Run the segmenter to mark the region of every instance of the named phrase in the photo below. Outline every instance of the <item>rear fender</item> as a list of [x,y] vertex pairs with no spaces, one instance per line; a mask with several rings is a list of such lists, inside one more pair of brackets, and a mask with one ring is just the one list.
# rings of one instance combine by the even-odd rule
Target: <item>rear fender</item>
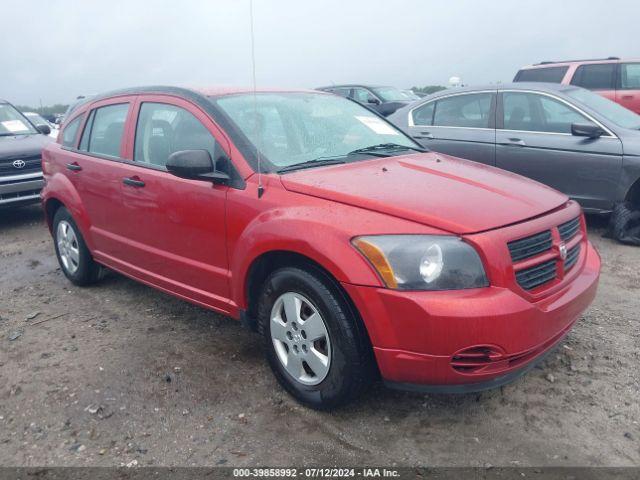
[[[81,233],[90,251],[93,250],[94,243],[90,233],[91,222],[82,202],[81,198],[72,182],[66,176],[61,173],[55,173],[47,178],[47,183],[42,193],[44,210],[47,212],[47,207],[51,202],[56,200],[60,202],[69,210]],[[47,214],[47,221],[50,231],[52,231],[51,220]]]

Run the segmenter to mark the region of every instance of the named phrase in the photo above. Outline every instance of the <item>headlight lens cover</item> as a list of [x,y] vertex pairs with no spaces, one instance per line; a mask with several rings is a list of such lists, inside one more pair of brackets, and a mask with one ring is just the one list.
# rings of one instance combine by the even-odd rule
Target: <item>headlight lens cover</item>
[[452,290],[485,287],[489,284],[482,262],[475,249],[458,237],[433,235],[376,235],[356,237],[352,240],[353,244],[367,259],[375,269],[387,287],[402,290]]

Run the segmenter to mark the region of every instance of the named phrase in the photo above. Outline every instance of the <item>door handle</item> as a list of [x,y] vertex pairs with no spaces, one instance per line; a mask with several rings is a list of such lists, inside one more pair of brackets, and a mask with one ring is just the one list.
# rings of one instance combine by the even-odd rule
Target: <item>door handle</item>
[[82,167],[76,162],[72,162],[74,163],[70,163],[66,164],[66,168],[71,171],[81,171],[82,169]]
[[135,187],[139,188],[145,186],[145,182],[141,180],[134,177],[134,178],[129,177],[125,177],[122,182],[126,185]]
[[419,134],[414,136],[416,137],[414,138],[429,139],[434,139],[434,135],[429,132],[419,132]]
[[526,142],[521,139],[517,138],[510,138],[505,142],[501,142],[500,145],[513,146],[526,146]]
[[624,95],[623,94],[622,99],[627,100],[629,100],[634,99],[634,95]]

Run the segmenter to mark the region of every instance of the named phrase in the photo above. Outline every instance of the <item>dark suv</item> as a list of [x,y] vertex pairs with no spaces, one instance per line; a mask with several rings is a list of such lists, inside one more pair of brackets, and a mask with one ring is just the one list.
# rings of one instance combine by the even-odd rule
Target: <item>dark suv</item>
[[0,99],[0,207],[38,202],[40,191],[43,185],[41,162],[41,149],[53,139],[47,136],[50,132],[50,127],[43,125],[37,128],[21,113],[12,104]]

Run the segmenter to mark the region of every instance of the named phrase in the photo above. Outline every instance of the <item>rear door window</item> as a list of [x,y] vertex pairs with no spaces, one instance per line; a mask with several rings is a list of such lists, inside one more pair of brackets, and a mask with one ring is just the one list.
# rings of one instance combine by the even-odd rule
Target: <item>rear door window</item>
[[433,124],[433,117],[435,106],[435,101],[433,101],[420,106],[413,110],[411,114],[413,121],[413,125],[418,126],[429,126]]
[[513,82],[538,82],[561,83],[568,69],[567,65],[560,67],[546,67],[527,69],[520,70],[516,75]]
[[616,63],[608,63],[606,64],[588,64],[579,66],[576,71],[571,81],[571,84],[592,90],[615,90],[615,79]]
[[435,112],[433,118],[433,125],[438,126],[476,128],[490,128],[491,112],[493,93],[479,93],[471,94],[457,95],[437,100],[435,107]]
[[624,90],[640,90],[640,63],[629,63],[627,64],[621,64],[620,79],[620,88]]
[[129,107],[128,103],[123,104],[109,105],[95,109],[88,134],[88,140],[86,143],[86,150],[91,153],[119,158],[120,154],[125,122]]

